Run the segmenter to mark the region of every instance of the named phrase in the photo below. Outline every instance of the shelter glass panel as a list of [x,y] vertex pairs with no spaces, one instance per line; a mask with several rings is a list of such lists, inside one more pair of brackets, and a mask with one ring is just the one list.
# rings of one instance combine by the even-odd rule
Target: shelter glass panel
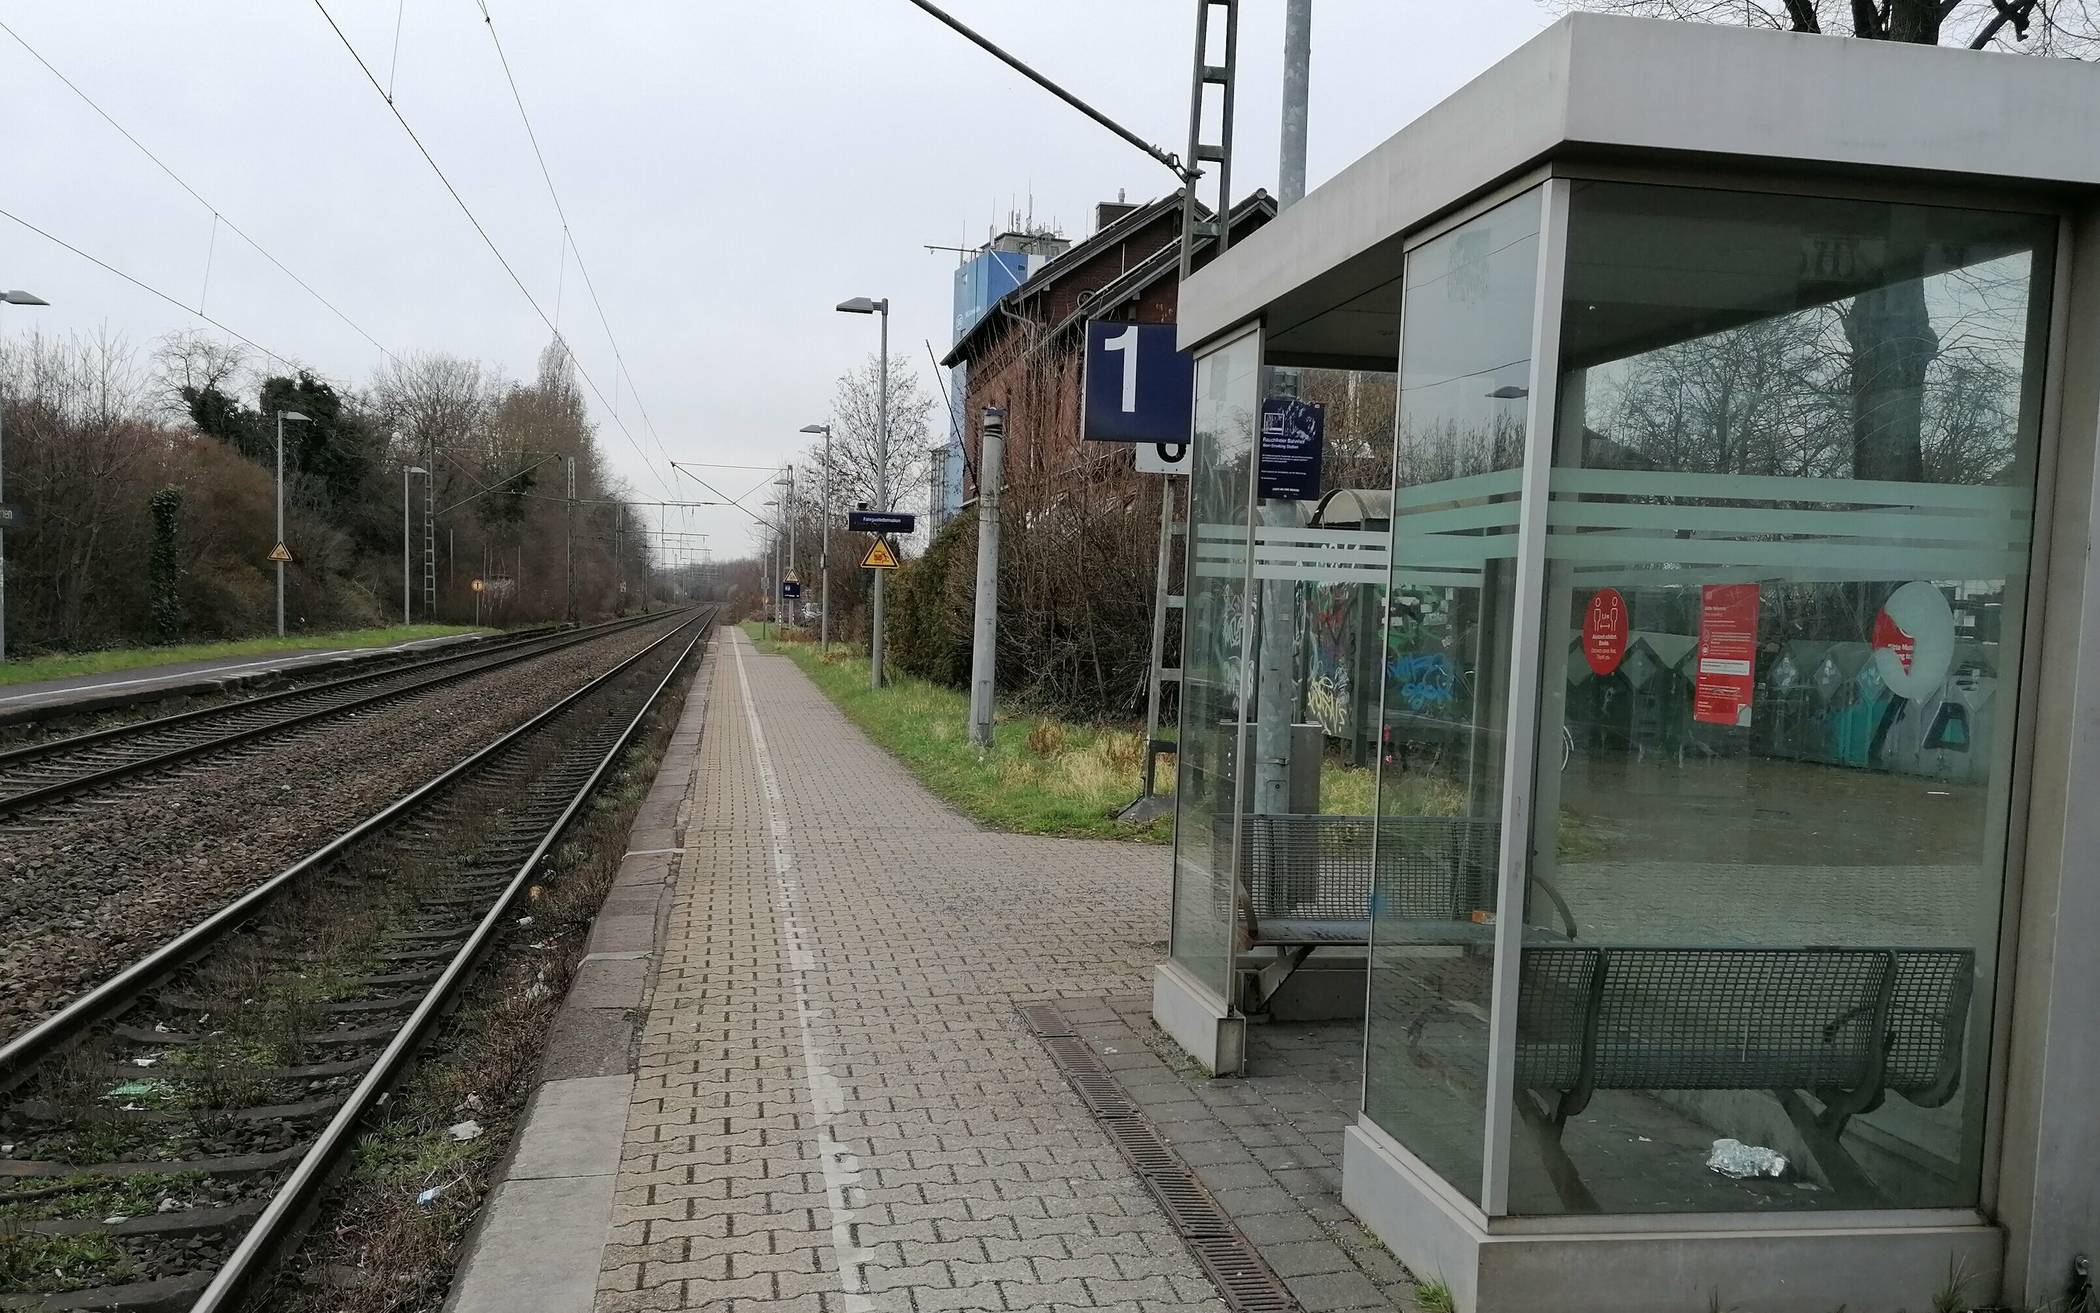
[[1499,857],[1519,501],[1537,294],[1542,193],[1536,188],[1416,248],[1406,262],[1384,666],[1366,1047],[1365,1108],[1371,1120],[1471,1199],[1481,1199],[1495,890]]
[[1173,959],[1226,1000],[1231,969],[1237,836],[1234,822],[1243,803],[1244,774],[1234,764],[1244,759],[1244,702],[1248,696],[1247,656],[1249,511],[1262,372],[1260,333],[1252,331],[1197,358],[1191,467],[1190,546],[1183,652],[1171,951]]
[[1955,1207],[1977,1203],[2033,511],[2054,220],[2031,214],[1589,182],[1572,190],[1546,573],[1537,799],[1518,1015],[1510,1211],[1537,1214]]

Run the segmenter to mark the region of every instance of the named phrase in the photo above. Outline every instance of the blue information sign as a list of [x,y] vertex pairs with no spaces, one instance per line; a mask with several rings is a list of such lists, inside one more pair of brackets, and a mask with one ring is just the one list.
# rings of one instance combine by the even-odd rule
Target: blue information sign
[[1186,444],[1190,438],[1193,398],[1193,364],[1188,356],[1176,349],[1176,328],[1172,325],[1089,321],[1086,326],[1083,391],[1082,437],[1089,441],[1132,443]]
[[790,579],[781,582],[781,594],[784,599],[792,600],[799,599],[802,593],[802,584],[797,580]]
[[1289,397],[1271,397],[1262,401],[1257,494],[1264,499],[1311,500],[1319,498],[1324,440],[1324,405]]

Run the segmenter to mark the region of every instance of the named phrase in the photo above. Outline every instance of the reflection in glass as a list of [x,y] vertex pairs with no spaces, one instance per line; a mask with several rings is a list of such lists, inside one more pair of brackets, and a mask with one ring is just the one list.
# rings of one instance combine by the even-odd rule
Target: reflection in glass
[[[1549,536],[1533,894],[1521,981],[1510,1211],[1534,1213],[1966,1206],[1977,1201],[2034,470],[2051,222],[2032,215],[1586,183],[1573,190]],[[1706,1166],[1721,1137],[1779,1151],[1783,1175],[1734,1180]],[[1540,928],[1559,919],[1546,887],[1564,897],[1582,937],[1557,944]]]
[[1246,581],[1245,537],[1259,391],[1260,337],[1250,332],[1197,359],[1191,486],[1189,575],[1185,618],[1171,955],[1223,999],[1227,999],[1233,936],[1236,784],[1232,762],[1239,759],[1242,687],[1245,673]]
[[1411,251],[1406,263],[1390,577],[1387,599],[1365,1099],[1371,1120],[1476,1202],[1480,1194],[1495,880],[1503,783],[1519,476],[1524,444],[1539,239],[1540,195],[1535,189]]

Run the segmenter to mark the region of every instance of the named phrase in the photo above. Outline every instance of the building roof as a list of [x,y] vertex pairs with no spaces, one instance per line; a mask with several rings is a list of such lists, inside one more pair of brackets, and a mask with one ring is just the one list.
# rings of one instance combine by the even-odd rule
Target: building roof
[[[1087,298],[1082,306],[1056,324],[1049,335],[1053,338],[1069,331],[1087,319],[1103,317],[1132,302],[1165,278],[1178,275],[1180,262],[1180,243],[1177,237]],[[1276,217],[1276,202],[1265,190],[1260,189],[1231,208],[1230,229],[1239,231],[1258,217],[1265,222]],[[1196,254],[1200,257],[1212,247],[1215,238],[1203,235],[1196,241]]]
[[[1046,262],[1022,284],[998,300],[959,338],[955,338],[955,347],[940,359],[944,366],[956,366],[978,351],[992,337],[999,305],[1010,307],[1043,293],[1093,262],[1095,257],[1114,248],[1164,214],[1179,214],[1183,196],[1178,188],[1124,213]],[[1177,250],[1171,241],[1164,250]],[[1203,216],[1210,216],[1210,208],[1203,208]],[[1143,263],[1151,263],[1151,255]]]
[[[2060,192],[2100,187],[2100,152],[2093,151],[2086,126],[2100,121],[2100,77],[2081,61],[1575,12],[1566,16],[1408,125],[1192,278],[1179,296],[1180,343],[1186,350],[1263,315],[1272,347],[1291,330],[1339,310],[1383,317],[1396,308],[1402,248],[1411,231],[1550,160],[1573,159],[1639,165],[1850,174],[1882,181],[1971,182]],[[1319,343],[1307,341],[1300,353],[1319,355]],[[1289,345],[1271,356],[1291,364]]]

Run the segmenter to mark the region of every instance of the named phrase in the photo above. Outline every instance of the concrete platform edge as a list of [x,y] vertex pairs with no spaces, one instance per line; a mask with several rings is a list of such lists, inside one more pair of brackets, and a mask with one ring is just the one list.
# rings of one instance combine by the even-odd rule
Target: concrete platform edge
[[447,1313],[507,1313],[521,1309],[559,1313],[589,1311],[595,1298],[632,1093],[641,1019],[645,1016],[674,886],[679,876],[688,802],[698,760],[716,649],[711,639],[691,679],[684,705],[644,804],[630,828],[621,865],[601,907],[580,966],[555,1021],[532,1099],[469,1237],[444,1308]]
[[193,677],[171,676],[167,682],[154,681],[119,691],[97,692],[98,685],[76,690],[53,690],[49,696],[15,706],[0,706],[0,729],[50,719],[125,709],[161,701],[250,690],[261,691],[272,682],[293,675],[339,676],[355,672],[353,668],[385,659],[416,655],[454,645],[477,643],[505,634],[445,636],[417,641],[412,647],[389,646],[322,657],[290,655],[280,663],[226,673],[199,671]]

